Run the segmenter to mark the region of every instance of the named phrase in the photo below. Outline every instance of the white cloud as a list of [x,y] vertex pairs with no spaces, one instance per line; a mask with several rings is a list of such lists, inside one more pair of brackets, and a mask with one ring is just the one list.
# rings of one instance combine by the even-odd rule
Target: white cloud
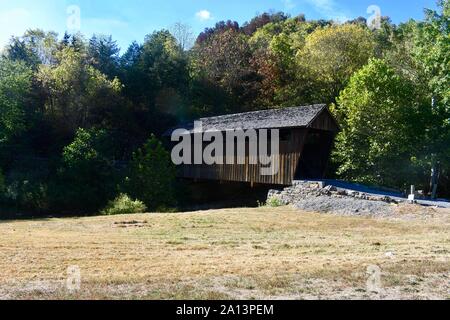
[[313,6],[318,13],[322,14],[325,18],[330,19],[332,19],[339,22],[344,22],[348,20],[349,20],[348,15],[341,8],[340,9],[335,1],[336,0],[306,0],[306,2]]
[[296,7],[296,3],[293,2],[293,0],[282,0],[283,4],[284,4],[285,10],[291,10],[295,8]]
[[196,16],[197,18],[202,21],[207,21],[212,19],[212,17],[211,13],[207,10],[202,10],[198,12],[197,11]]

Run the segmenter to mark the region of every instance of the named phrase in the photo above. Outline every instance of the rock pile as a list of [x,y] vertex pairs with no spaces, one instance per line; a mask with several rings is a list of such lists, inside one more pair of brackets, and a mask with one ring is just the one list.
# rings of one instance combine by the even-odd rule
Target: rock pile
[[268,196],[269,200],[277,199],[277,202],[284,205],[293,205],[302,210],[320,212],[341,214],[344,215],[388,215],[392,213],[392,204],[398,203],[393,199],[386,196],[377,196],[345,189],[337,188],[333,186],[325,186],[319,182],[297,182],[296,184],[283,190],[270,190]]

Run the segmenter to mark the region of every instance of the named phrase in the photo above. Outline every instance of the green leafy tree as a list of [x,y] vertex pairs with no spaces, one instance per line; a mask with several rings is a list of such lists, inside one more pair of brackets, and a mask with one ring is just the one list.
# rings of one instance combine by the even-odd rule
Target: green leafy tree
[[[382,17],[381,22],[381,28],[373,30],[373,35],[375,42],[375,57],[382,58],[389,52],[393,49],[393,37],[394,39],[399,28],[395,24],[394,25],[389,17]],[[367,22],[363,24],[365,26]]]
[[[445,193],[450,192],[450,125],[448,120],[450,116],[449,99],[450,93],[449,62],[448,53],[450,49],[449,22],[449,1],[439,1],[440,11],[426,10],[426,18],[424,22],[417,22],[412,20],[399,26],[394,33],[391,50],[385,53],[386,58],[396,71],[414,83],[415,90],[419,92],[424,104],[429,108],[429,120],[422,143],[424,151],[415,159],[423,168],[425,172],[433,168],[434,178],[441,177],[439,189]],[[429,190],[428,185],[424,189]]]
[[153,135],[144,146],[133,154],[125,187],[128,193],[131,197],[139,199],[143,201],[147,207],[151,209],[168,208],[175,205],[175,191],[174,187],[175,177],[175,169],[169,154],[164,148],[161,142]]
[[433,174],[432,183],[436,183],[438,176],[441,174],[443,178],[441,185],[445,191],[449,192],[450,170],[450,53],[450,1],[446,0],[437,1],[440,11],[426,10],[426,20],[418,26],[415,39],[415,46],[413,50],[413,58],[416,65],[423,76],[425,87],[424,92],[429,104],[433,106],[430,112],[432,117],[433,125],[428,128],[426,142],[427,143],[426,152],[422,157],[423,161],[433,168]]
[[89,40],[88,54],[88,58],[92,66],[93,66],[102,73],[106,75],[111,79],[114,79],[118,75],[119,59],[119,55],[120,49],[117,44],[117,42],[112,40],[112,36],[95,35]]
[[176,118],[181,119],[186,115],[189,77],[187,66],[187,57],[175,38],[166,29],[147,36],[143,45],[133,44],[122,58],[121,62],[124,68],[122,78],[125,86],[124,93],[137,107],[138,115],[142,132],[155,132],[159,134],[163,133],[167,128],[176,124]]
[[59,172],[58,184],[54,188],[55,195],[54,196],[57,202],[57,207],[61,207],[67,210],[90,210],[94,211],[103,208],[110,199],[114,198],[116,189],[116,180],[114,167],[110,157],[111,151],[111,141],[104,130],[90,129],[92,130],[79,129],[76,134],[74,141],[63,149],[62,162]]
[[440,11],[426,10],[426,21],[420,25],[416,39],[416,50],[415,55],[417,62],[421,65],[429,79],[429,86],[435,99],[437,104],[448,109],[450,108],[450,59],[449,55],[450,49],[450,1],[446,0],[438,0]]
[[178,44],[177,40],[166,29],[147,36],[144,43],[138,64],[138,66],[143,75],[145,82],[145,87],[142,88],[143,95],[148,99],[147,102],[153,103],[162,89],[172,88],[181,93],[187,79],[187,63],[184,53]]
[[413,160],[421,151],[423,135],[428,122],[427,111],[420,103],[416,102],[413,84],[400,76],[382,60],[373,59],[352,77],[348,86],[341,94],[337,100],[335,111],[342,129],[337,138],[336,147],[334,157],[340,165],[338,174],[344,178],[365,183],[371,183],[395,187],[401,187],[409,183],[420,181],[420,169],[416,168]]
[[41,66],[37,76],[42,86],[47,97],[45,105],[45,113],[56,127],[60,134],[71,135],[79,128],[85,128],[96,124],[99,110],[108,108],[118,98],[121,88],[121,82],[116,78],[111,81],[102,73],[87,63],[87,59],[85,54],[78,52],[70,47],[68,47],[57,53],[58,64],[53,66]]
[[58,47],[57,32],[46,32],[39,29],[27,30],[22,37],[12,37],[6,48],[5,53],[6,57],[15,61],[22,61],[35,70],[41,64],[51,64],[55,62],[55,57]]
[[17,136],[26,129],[27,125],[26,120],[26,105],[30,95],[32,87],[32,78],[33,74],[31,69],[23,62],[17,61],[12,61],[4,58],[0,60],[0,144],[9,141],[12,137]]

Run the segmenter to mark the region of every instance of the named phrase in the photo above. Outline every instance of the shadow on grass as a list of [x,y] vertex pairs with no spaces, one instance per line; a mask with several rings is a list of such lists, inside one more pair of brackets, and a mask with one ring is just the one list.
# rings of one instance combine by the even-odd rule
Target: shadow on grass
[[28,220],[39,221],[47,221],[51,219],[58,218],[82,218],[86,217],[99,216],[99,213],[75,212],[64,212],[56,214],[47,213],[28,210],[19,209],[11,206],[0,205],[0,224],[9,222],[14,221],[24,221]]
[[[182,192],[179,193],[178,206],[162,210],[154,210],[151,212],[168,213],[178,213],[221,209],[244,208],[255,208],[261,205],[265,204],[269,189],[283,189],[279,186],[258,185],[252,186],[247,183],[242,183],[207,181],[201,181],[197,182],[189,181],[182,182]],[[0,223],[14,221],[27,220],[44,221],[55,218],[81,218],[97,216],[101,216],[100,212],[61,211],[55,210],[52,212],[36,212],[19,209],[11,206],[2,206],[0,203]]]

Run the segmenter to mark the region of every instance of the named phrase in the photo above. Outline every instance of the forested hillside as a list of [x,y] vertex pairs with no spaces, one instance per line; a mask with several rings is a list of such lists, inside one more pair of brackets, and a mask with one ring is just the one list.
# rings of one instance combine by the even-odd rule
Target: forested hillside
[[232,21],[219,22],[190,41],[189,27],[178,24],[175,29],[151,32],[142,42],[135,42],[121,51],[111,35],[95,35],[89,39],[81,34],[58,35],[52,31],[30,30],[20,37],[13,37],[3,50],[0,62],[0,201],[7,210],[43,213],[98,212],[114,199],[139,199],[148,209],[171,208],[177,205],[173,168],[168,154],[160,143],[162,133],[170,127],[199,117],[242,112],[276,107],[280,108],[317,103],[327,103],[341,124],[333,156],[333,167],[338,178],[403,189],[412,184],[429,192],[432,168],[439,176],[439,196],[450,196],[450,1],[441,0],[438,12],[426,10],[424,20],[394,25],[387,17],[383,19],[381,29],[370,30],[364,18],[340,24],[325,20],[309,21],[302,15],[291,17],[283,13],[264,13],[242,25]]

